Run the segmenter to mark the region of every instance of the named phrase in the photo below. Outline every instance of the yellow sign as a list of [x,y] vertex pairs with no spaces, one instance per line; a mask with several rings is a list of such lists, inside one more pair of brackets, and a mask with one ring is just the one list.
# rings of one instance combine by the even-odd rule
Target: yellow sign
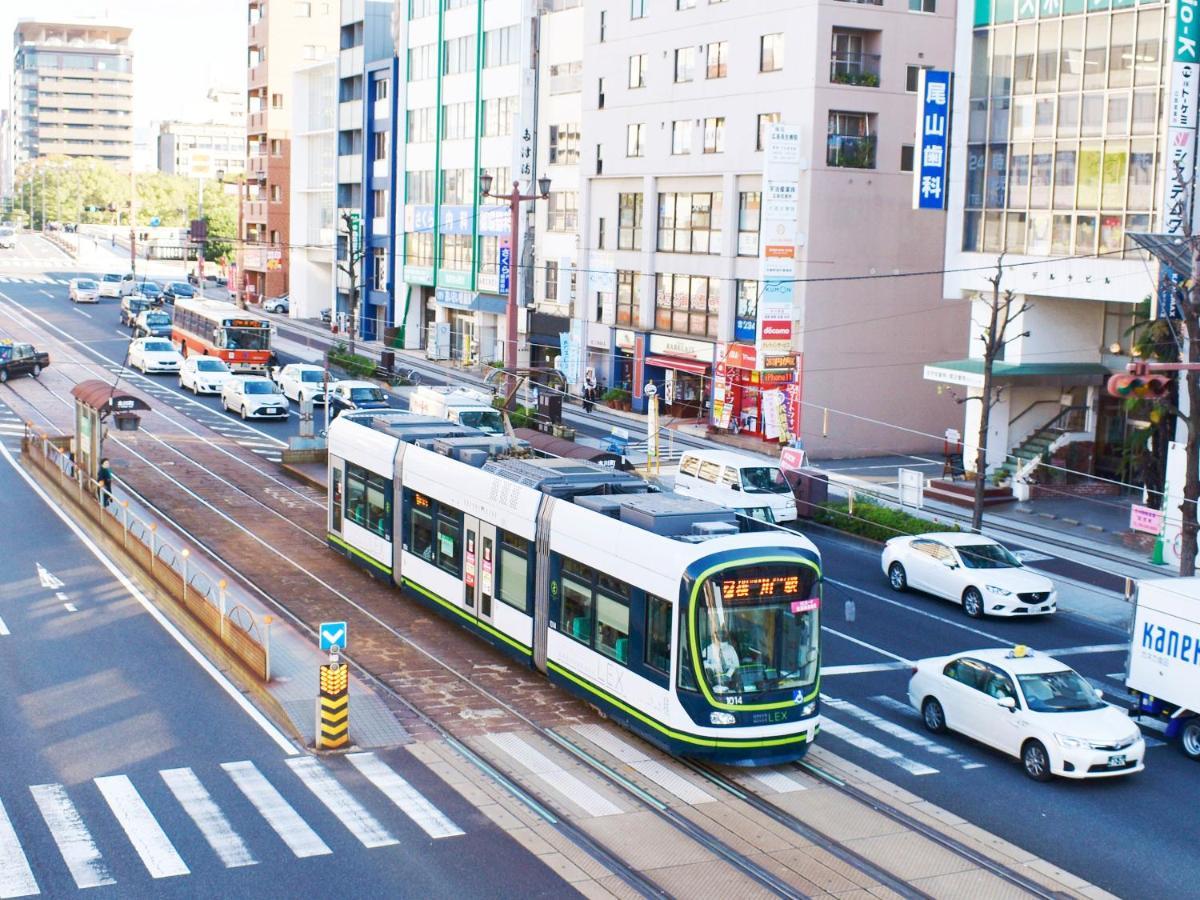
[[348,724],[348,666],[344,664],[323,664],[320,668],[317,737],[316,741],[318,749],[336,749],[349,745]]

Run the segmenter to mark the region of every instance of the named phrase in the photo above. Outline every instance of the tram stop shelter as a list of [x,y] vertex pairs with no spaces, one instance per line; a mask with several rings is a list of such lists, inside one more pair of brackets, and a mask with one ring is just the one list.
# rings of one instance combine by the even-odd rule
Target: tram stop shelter
[[79,382],[70,392],[75,399],[75,464],[93,480],[98,479],[106,420],[111,420],[118,431],[136,431],[140,423],[139,412],[149,411],[149,405],[139,397],[117,390],[116,386],[96,379]]

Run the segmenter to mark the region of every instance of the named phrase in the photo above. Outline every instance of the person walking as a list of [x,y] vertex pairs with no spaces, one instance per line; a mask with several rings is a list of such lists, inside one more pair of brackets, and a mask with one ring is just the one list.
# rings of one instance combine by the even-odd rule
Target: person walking
[[594,403],[596,399],[597,386],[594,374],[590,369],[586,375],[583,393],[583,400],[582,405],[584,413],[591,413],[594,408]]
[[101,487],[101,497],[102,507],[106,508],[113,499],[112,495],[113,475],[111,468],[109,459],[106,457],[101,460],[98,475],[98,481]]

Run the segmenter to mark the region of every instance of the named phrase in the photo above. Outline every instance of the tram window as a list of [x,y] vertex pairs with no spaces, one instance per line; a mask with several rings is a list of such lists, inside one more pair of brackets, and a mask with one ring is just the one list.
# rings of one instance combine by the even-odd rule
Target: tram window
[[332,513],[332,527],[335,532],[340,533],[342,529],[343,503],[342,478],[342,471],[334,468],[332,488],[333,492]]
[[498,596],[501,601],[523,612],[528,612],[528,561],[529,541],[524,538],[506,531],[500,531],[499,576],[498,582],[499,588]]
[[462,570],[461,536],[462,528],[462,514],[456,510],[440,505],[437,524],[437,564],[444,572],[461,578]]
[[596,583],[598,588],[607,592],[617,597],[624,598],[627,603],[631,596],[631,587],[627,584],[602,572],[597,572],[596,577]]
[[357,465],[346,463],[346,491],[345,514],[347,519],[377,535],[390,539],[390,506],[388,499],[391,488],[390,481]]
[[427,511],[409,505],[411,552],[415,555],[429,562],[434,562],[433,520]]
[[686,619],[686,610],[681,610],[680,618],[678,664],[678,684],[680,689],[694,691],[698,689],[691,662],[688,636],[688,627]]
[[647,594],[646,599],[646,630],[645,663],[658,671],[665,673],[669,672],[669,662],[671,631],[671,617],[672,607],[669,602],[661,598]]
[[566,632],[572,637],[588,645],[592,644],[592,608],[593,596],[591,585],[579,581],[567,574],[566,564],[571,561],[564,560],[564,573],[562,579],[563,611],[563,620]]
[[596,618],[597,624],[596,649],[623,665],[628,664],[629,607],[627,603],[611,598],[603,594],[596,594]]

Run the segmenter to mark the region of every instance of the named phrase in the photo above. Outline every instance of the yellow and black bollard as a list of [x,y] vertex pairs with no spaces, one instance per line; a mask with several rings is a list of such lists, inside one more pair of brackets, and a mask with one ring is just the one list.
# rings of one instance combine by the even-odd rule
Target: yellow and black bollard
[[318,703],[317,742],[317,749],[337,749],[347,746],[349,742],[348,727],[348,666],[332,661],[328,664],[322,664],[320,668],[320,694]]

